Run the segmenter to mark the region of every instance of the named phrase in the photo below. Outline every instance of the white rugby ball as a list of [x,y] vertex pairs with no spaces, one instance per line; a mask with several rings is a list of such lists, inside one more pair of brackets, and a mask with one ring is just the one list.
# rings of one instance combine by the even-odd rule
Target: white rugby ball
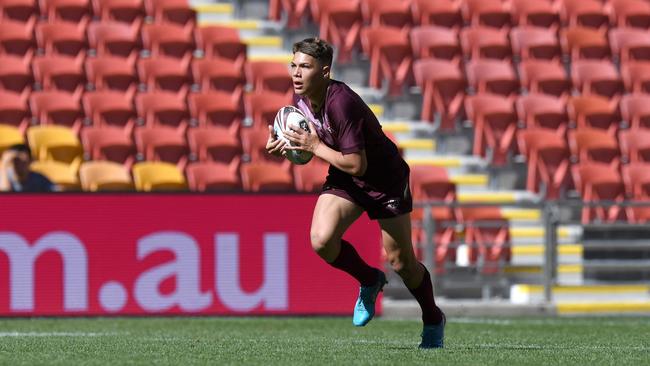
[[[287,144],[294,145],[284,135],[284,131],[288,130],[297,131],[300,129],[310,133],[309,125],[305,116],[299,109],[293,106],[285,106],[280,109],[276,115],[273,126],[273,128],[277,138],[284,140]],[[293,163],[301,165],[307,163],[312,159],[313,155],[312,152],[292,150],[287,150],[286,158]]]

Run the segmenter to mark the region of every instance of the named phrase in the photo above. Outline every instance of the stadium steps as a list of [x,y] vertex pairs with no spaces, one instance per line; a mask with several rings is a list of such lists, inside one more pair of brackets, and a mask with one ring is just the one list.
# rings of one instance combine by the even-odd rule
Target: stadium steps
[[[617,303],[644,301],[650,302],[650,285],[646,284],[636,284],[632,285],[588,285],[566,286],[552,286],[552,298],[558,305],[576,303],[588,303],[601,302],[606,303],[616,297]],[[520,284],[511,287],[510,292],[510,298],[511,302],[516,304],[537,303],[542,302],[544,298],[544,289],[542,285]]]

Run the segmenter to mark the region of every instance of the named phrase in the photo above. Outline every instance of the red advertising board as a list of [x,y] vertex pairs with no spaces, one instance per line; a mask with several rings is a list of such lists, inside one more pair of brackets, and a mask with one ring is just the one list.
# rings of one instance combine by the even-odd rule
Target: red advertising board
[[[350,276],[327,265],[313,252],[309,243],[309,228],[316,197],[311,195],[269,195],[101,194],[55,194],[51,195],[0,195],[0,315],[218,314],[351,314],[359,286]],[[369,264],[378,266],[380,259],[380,233],[377,225],[363,216],[345,235]]]

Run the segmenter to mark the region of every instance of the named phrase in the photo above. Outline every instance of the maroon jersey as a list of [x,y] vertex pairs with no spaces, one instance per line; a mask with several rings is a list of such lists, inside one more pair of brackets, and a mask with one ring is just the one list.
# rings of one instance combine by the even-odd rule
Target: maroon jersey
[[334,166],[330,166],[329,174],[332,178],[350,180],[357,186],[366,191],[372,191],[385,192],[399,182],[408,177],[409,167],[400,155],[396,146],[383,132],[380,124],[375,116],[363,100],[343,82],[331,80],[328,87],[323,107],[317,113],[313,112],[308,98],[294,95],[294,105],[302,111],[312,122],[321,141],[331,148],[344,154],[357,153],[365,149],[367,161],[367,170],[363,176],[355,177],[341,171]]

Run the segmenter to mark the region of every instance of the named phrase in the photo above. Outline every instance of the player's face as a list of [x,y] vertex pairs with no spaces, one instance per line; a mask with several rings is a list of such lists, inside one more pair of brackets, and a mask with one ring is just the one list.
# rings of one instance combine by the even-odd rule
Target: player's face
[[293,83],[294,90],[295,94],[309,96],[317,95],[326,87],[329,76],[329,66],[323,66],[312,56],[299,52],[295,52],[290,67],[290,71]]

